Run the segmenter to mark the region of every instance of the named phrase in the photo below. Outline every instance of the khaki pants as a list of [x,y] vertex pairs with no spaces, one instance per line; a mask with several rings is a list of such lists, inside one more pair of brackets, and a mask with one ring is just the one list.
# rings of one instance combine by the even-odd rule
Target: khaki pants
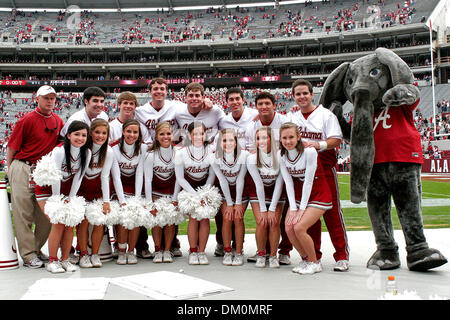
[[[11,201],[13,213],[15,233],[17,240],[19,252],[24,262],[28,262],[38,255],[42,247],[46,242],[51,229],[51,224],[39,207],[34,194],[34,190],[30,190],[29,185],[30,166],[23,162],[14,159],[10,166],[8,174],[11,191]],[[33,233],[32,226],[34,222],[35,228]]]

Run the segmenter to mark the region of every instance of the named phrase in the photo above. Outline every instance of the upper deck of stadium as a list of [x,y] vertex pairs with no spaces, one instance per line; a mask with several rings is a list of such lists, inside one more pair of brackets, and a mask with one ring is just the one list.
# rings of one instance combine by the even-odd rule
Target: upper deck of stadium
[[[90,1],[40,1],[40,8],[49,8],[46,12],[28,11],[37,5],[32,1],[18,1],[0,0],[0,8],[8,8],[12,10],[0,12],[1,42],[5,45],[9,43],[18,45],[25,44],[53,43],[63,45],[109,45],[113,44],[132,45],[140,44],[144,45],[165,43],[230,41],[281,38],[311,35],[315,37],[323,35],[353,31],[359,29],[387,28],[397,26],[420,23],[424,23],[440,0],[410,0],[406,1],[392,0],[364,1],[344,0],[300,3],[284,5],[293,1],[280,1],[280,6],[274,6],[273,2],[247,1],[196,1],[196,5],[210,6],[206,8],[192,7],[190,1]],[[240,3],[251,3],[252,7],[243,6],[231,7]],[[73,8],[79,8],[82,13],[78,13]]]

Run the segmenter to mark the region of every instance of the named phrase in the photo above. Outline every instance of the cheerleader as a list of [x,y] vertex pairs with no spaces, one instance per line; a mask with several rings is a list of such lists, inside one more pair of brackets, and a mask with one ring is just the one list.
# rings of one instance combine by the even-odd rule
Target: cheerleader
[[321,264],[316,257],[313,240],[307,233],[308,229],[328,210],[332,208],[332,199],[331,192],[327,183],[315,148],[311,147],[304,148],[299,133],[297,124],[287,122],[280,127],[280,138],[282,146],[278,156],[280,164],[280,170],[286,185],[287,194],[289,202],[289,209],[287,213],[285,221],[286,231],[291,242],[302,258],[299,266],[294,268],[293,271],[300,274],[313,274],[322,270]]
[[[141,198],[143,184],[143,175],[144,159],[148,145],[142,144],[142,136],[140,130],[140,126],[138,121],[134,119],[129,119],[123,124],[122,131],[122,137],[117,145],[113,146],[114,157],[117,162],[120,171],[121,183],[125,196]],[[117,263],[121,265],[128,264],[137,264],[137,259],[134,250],[139,234],[139,226],[130,230],[119,224],[117,229],[118,231],[118,245],[119,251]]]
[[[270,127],[262,126],[255,131],[256,153],[250,154],[247,158],[247,168],[253,181],[250,185],[249,194],[252,209],[255,216],[257,227],[255,235],[257,244],[257,250],[256,267],[264,268],[266,260],[266,244],[268,238],[270,246],[269,266],[272,268],[279,268],[279,262],[276,254],[280,237],[280,223],[281,215],[284,203],[284,195],[282,198],[283,184],[283,180],[279,172],[279,166],[276,157],[276,152],[275,141],[272,135],[272,131]],[[270,205],[268,211],[266,205],[268,202]]]
[[[173,129],[169,122],[164,121],[157,124],[155,130],[155,140],[146,157],[144,167],[145,194],[147,202],[154,201],[162,197],[170,197],[174,205],[177,206],[176,200],[177,200],[175,189],[176,184],[175,167],[174,163],[175,151],[172,144]],[[155,246],[155,252],[153,260],[154,263],[169,263],[173,262],[173,255],[170,249],[175,235],[175,224],[168,225],[163,228],[156,226],[152,229],[152,235]],[[162,239],[164,233],[164,248],[162,248]]]
[[[105,215],[111,212],[110,199],[110,173],[112,173],[115,189],[119,195],[120,203],[124,203],[123,191],[121,189],[120,175],[117,164],[112,172],[114,160],[114,156],[112,148],[108,145],[109,133],[109,126],[108,122],[102,119],[94,119],[91,125],[87,145],[92,154],[91,160],[87,168],[81,184],[79,195],[84,197],[88,201],[93,201],[97,199],[102,199],[103,203],[102,208]],[[79,265],[84,268],[97,267],[102,267],[102,263],[98,254],[100,246],[104,233],[104,225],[94,225],[91,236],[92,248],[92,253],[90,258],[87,251],[89,233],[88,228],[90,223],[85,218],[78,228],[77,233],[80,250],[80,258]]]
[[[212,151],[206,140],[206,128],[203,123],[194,121],[188,127],[188,137],[187,145],[176,152],[175,161],[175,169],[176,179],[181,188],[192,194],[197,194],[195,189],[206,184],[214,185],[215,175],[209,161],[209,155]],[[190,216],[188,226],[188,240],[190,247],[189,264],[194,265],[203,264],[201,265],[209,264],[205,251],[206,246],[209,236],[210,228],[209,219],[201,219],[200,221]]]
[[[89,128],[87,124],[81,121],[73,121],[70,125],[64,139],[63,145],[55,147],[52,152],[51,156],[57,167],[61,169],[62,173],[62,180],[50,187],[44,187],[36,186],[35,192],[38,203],[41,209],[50,220],[49,216],[45,209],[45,205],[49,197],[53,195],[60,195],[69,196],[68,200],[76,196],[86,169],[91,157],[91,153],[86,144]],[[57,224],[52,224],[52,228],[48,240],[49,261],[46,267],[47,271],[54,273],[73,272],[79,269],[74,265],[69,262],[69,254],[72,247],[74,228],[61,223]],[[61,261],[58,260],[57,253],[61,245]]]
[[[224,251],[223,264],[237,266],[243,264],[243,246],[245,231],[243,216],[248,204],[247,199],[243,199],[243,192],[247,170],[245,162],[248,154],[245,150],[241,150],[238,142],[236,132],[232,129],[223,129],[220,133],[215,155],[210,155],[211,164],[218,179],[223,194],[225,199],[222,204],[221,209],[223,216],[222,236],[224,244]],[[233,258],[231,243],[233,222],[235,227],[234,231],[236,242],[236,252]]]

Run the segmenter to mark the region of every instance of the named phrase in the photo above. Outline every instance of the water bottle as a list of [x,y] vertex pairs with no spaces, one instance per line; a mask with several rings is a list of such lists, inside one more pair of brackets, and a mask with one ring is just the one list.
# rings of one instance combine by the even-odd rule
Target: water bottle
[[389,294],[393,295],[397,295],[397,287],[396,283],[395,278],[394,276],[388,276],[388,280],[386,286],[386,293]]

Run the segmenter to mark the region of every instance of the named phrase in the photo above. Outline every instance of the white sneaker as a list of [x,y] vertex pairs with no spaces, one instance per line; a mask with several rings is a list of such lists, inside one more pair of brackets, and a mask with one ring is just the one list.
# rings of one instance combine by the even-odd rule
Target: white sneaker
[[269,267],[272,268],[280,268],[280,266],[279,261],[276,255],[274,256],[270,256],[269,259]]
[[126,252],[119,251],[118,254],[118,258],[116,262],[117,264],[122,265],[126,265],[127,263],[127,256]]
[[233,261],[233,256],[232,252],[225,252],[223,258],[223,262],[222,260],[223,265],[230,266],[232,265]]
[[340,260],[335,263],[334,268],[333,270],[335,271],[344,272],[349,270],[349,261],[347,260]]
[[137,258],[134,252],[134,251],[132,252],[127,252],[126,254],[127,260],[127,264],[137,264]]
[[232,264],[234,266],[240,266],[244,264],[244,258],[243,254],[236,254],[233,259]]
[[205,252],[198,252],[198,256],[199,264],[202,265],[208,265],[209,263],[208,259]]
[[65,271],[65,269],[64,269],[59,261],[52,261],[54,262],[47,263],[45,267],[47,271],[48,271],[55,274],[58,273],[64,273]]
[[171,251],[164,251],[163,254],[163,262],[166,263],[172,263],[173,261],[173,255]]
[[292,269],[292,272],[296,273],[300,273],[300,269],[301,270],[306,267],[307,261],[305,260],[301,260],[303,261],[300,261],[299,265],[296,267]]
[[89,255],[83,255],[82,257],[81,255],[79,262],[79,266],[82,268],[92,268],[93,266],[90,259]]
[[260,268],[265,268],[266,261],[266,257],[264,256],[262,256],[258,255],[256,259],[256,262],[255,267]]
[[282,265],[290,265],[291,263],[289,255],[281,254],[278,255],[279,264]]
[[93,267],[95,268],[99,268],[102,267],[102,263],[100,258],[98,254],[92,254],[90,258],[91,258],[91,262]]
[[191,252],[189,255],[188,261],[189,265],[198,265],[200,264],[197,252]]
[[299,270],[299,273],[302,274],[312,274],[323,271],[322,270],[322,267],[320,263],[313,263],[315,262],[308,261],[303,269]]
[[153,263],[162,263],[163,261],[163,253],[162,251],[158,251],[154,253]]
[[61,260],[61,265],[64,269],[65,271],[70,272],[74,272],[78,270],[78,267],[70,262],[69,258],[68,260],[62,261]]

